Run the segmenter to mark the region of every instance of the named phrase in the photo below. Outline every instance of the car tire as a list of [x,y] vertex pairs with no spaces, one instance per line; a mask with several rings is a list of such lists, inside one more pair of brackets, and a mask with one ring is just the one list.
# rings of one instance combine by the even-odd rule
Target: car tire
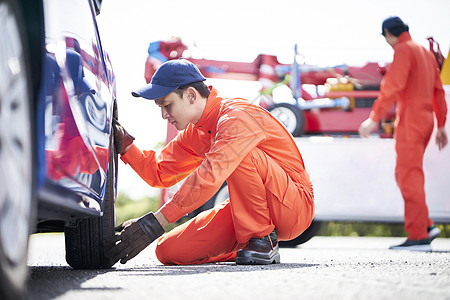
[[285,103],[278,103],[269,107],[268,111],[283,124],[290,133],[295,137],[301,136],[304,132],[305,128],[305,118],[303,110],[296,106],[291,104]]
[[0,142],[0,180],[1,184],[0,193],[0,299],[26,299],[26,282],[28,278],[27,256],[28,252],[29,235],[34,229],[35,222],[36,204],[34,194],[35,172],[34,141],[32,103],[31,69],[29,64],[25,31],[23,18],[16,1],[0,0]]
[[297,237],[291,240],[287,241],[280,241],[279,244],[280,247],[295,247],[298,245],[305,243],[311,239],[312,237],[316,236],[320,229],[322,222],[316,221],[313,220],[309,227],[301,234]]
[[104,255],[103,239],[114,235],[115,217],[116,178],[117,162],[117,156],[114,150],[113,136],[112,134],[110,145],[109,162],[105,194],[103,206],[103,217],[94,217],[82,219],[77,219],[71,222],[65,229],[66,260],[69,265],[76,269],[100,269],[111,268],[114,263]]

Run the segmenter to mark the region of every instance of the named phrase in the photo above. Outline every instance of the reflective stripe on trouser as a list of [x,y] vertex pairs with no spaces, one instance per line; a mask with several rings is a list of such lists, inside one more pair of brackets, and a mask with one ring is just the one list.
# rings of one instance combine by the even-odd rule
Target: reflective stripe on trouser
[[159,239],[156,249],[157,258],[164,264],[196,264],[223,261],[233,261],[236,256],[236,251],[242,248],[250,238],[268,235],[276,227],[279,240],[292,239],[302,233],[310,224],[314,215],[314,204],[311,185],[307,174],[303,174],[306,185],[296,184],[276,162],[259,149],[255,149],[243,159],[241,163],[227,180],[231,201],[219,205],[211,210],[203,212],[191,220],[177,227]]
[[405,209],[404,214],[405,232],[409,233],[408,239],[417,240],[428,238],[427,228],[434,223],[429,217],[425,194],[424,183],[423,159],[425,150],[429,139],[422,143],[418,143],[396,142],[396,148],[397,156],[395,172],[395,177],[404,200]]

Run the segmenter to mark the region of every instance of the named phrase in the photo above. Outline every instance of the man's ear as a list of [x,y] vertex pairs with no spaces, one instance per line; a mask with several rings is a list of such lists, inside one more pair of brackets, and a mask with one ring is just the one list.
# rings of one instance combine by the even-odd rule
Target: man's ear
[[191,104],[195,102],[197,96],[196,89],[192,87],[188,87],[186,90],[187,100],[188,98],[188,100]]

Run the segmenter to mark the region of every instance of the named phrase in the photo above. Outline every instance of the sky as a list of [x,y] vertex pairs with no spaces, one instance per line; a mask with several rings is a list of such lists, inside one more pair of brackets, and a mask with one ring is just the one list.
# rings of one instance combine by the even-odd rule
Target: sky
[[[358,0],[279,0],[275,1],[261,0],[237,0],[217,1],[211,0],[169,1],[135,0],[104,0],[98,22],[102,42],[111,59],[116,78],[119,115],[120,123],[136,138],[135,143],[140,149],[154,149],[156,144],[165,141],[166,124],[154,102],[131,96],[131,91],[145,85],[144,70],[148,45],[151,41],[166,40],[173,36],[178,37],[191,49],[193,56],[200,58],[249,62],[253,61],[259,53],[276,55],[281,63],[292,63],[295,43],[306,63],[322,66],[346,65],[363,65],[367,62],[392,62],[393,51],[380,34],[382,21],[389,16],[399,16],[409,25],[412,38],[428,48],[427,36],[432,36],[438,41],[444,56],[448,55],[450,44],[450,0],[380,0],[376,1]],[[119,162],[119,191],[123,191],[133,198],[157,195],[160,190],[148,187],[129,167]],[[253,82],[245,82],[221,80],[207,80],[228,97],[238,96],[250,99],[257,95],[259,85]]]

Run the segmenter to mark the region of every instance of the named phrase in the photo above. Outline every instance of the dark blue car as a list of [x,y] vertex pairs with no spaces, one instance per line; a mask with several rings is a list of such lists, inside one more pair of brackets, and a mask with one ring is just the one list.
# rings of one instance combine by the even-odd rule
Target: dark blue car
[[38,232],[65,231],[66,261],[74,268],[109,268],[113,265],[103,254],[102,240],[106,237],[114,234],[117,157],[115,151],[111,124],[113,117],[117,117],[114,76],[109,58],[102,46],[95,17],[100,11],[100,1],[86,0],[0,0],[0,292],[0,299],[19,299],[24,296],[28,272],[27,267],[28,235]]

